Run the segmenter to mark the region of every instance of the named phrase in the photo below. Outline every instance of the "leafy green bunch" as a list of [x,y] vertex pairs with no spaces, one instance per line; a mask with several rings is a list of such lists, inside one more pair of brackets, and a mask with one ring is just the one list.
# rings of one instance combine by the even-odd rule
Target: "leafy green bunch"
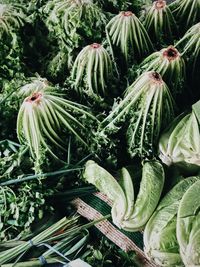
[[114,138],[113,135],[121,130],[126,141],[126,147],[129,155],[133,158],[134,156],[147,157],[151,157],[154,152],[161,132],[174,117],[174,102],[167,86],[158,73],[151,71],[143,74],[132,84],[126,90],[123,98],[119,104],[115,105],[109,115],[100,123],[98,136],[103,138],[105,142],[110,142],[106,139]]
[[200,145],[199,141],[200,133],[200,100],[192,106],[192,111],[190,112],[184,113],[180,115],[171,123],[169,127],[162,135],[159,142],[159,155],[162,161],[168,166],[174,164],[188,171],[189,172],[200,168]]
[[[163,198],[147,224],[144,233],[144,249],[146,256],[160,266],[166,267],[169,266],[184,266],[183,261],[186,266],[199,266],[194,264],[198,262],[199,253],[193,253],[198,251],[198,246],[195,247],[195,237],[198,237],[196,240],[198,243],[199,237],[198,232],[195,231],[195,225],[191,223],[199,218],[195,216],[194,211],[196,206],[191,203],[199,203],[194,201],[198,196],[196,188],[199,188],[199,176],[195,177],[189,177],[181,181],[172,188]],[[195,199],[191,194],[191,188],[194,195],[195,193]]]
[[198,78],[200,75],[199,67],[200,65],[200,23],[196,23],[198,24],[193,25],[176,44],[175,47],[177,47],[182,51],[182,55],[186,60],[187,65],[186,66],[189,74],[188,76],[191,80],[195,80],[195,75]]
[[86,133],[89,129],[93,130],[94,125],[97,123],[97,119],[91,114],[89,109],[84,106],[66,99],[62,98],[58,92],[56,92],[55,88],[50,86],[44,86],[42,90],[39,88],[33,92],[27,97],[24,100],[19,111],[17,121],[17,132],[20,143],[28,145],[32,158],[36,160],[35,162],[36,170],[44,162],[46,153],[52,156],[56,160],[60,160],[56,155],[55,149],[59,155],[62,151],[67,153],[67,140],[72,136],[78,144],[86,149],[89,149],[88,136],[86,138]]
[[106,32],[108,41],[113,51],[115,57],[119,57],[118,51],[121,53],[126,64],[130,64],[133,63],[133,59],[137,59],[147,54],[153,50],[153,46],[149,37],[143,25],[137,17],[130,11],[121,11],[120,13],[112,18],[106,26]]
[[172,13],[175,17],[176,20],[181,27],[179,27],[180,32],[181,31],[187,29],[196,23],[199,22],[200,16],[200,1],[198,0],[175,0],[177,1],[173,1],[169,6],[170,10],[171,8]]
[[[48,38],[55,40],[58,44],[57,53],[52,60],[57,63],[60,67],[61,72],[64,67],[71,68],[73,62],[72,60],[76,51],[80,46],[84,46],[85,43],[89,41],[93,42],[101,40],[103,31],[107,20],[105,15],[101,9],[91,0],[67,0],[63,1],[59,0],[51,0],[41,9],[41,13],[44,18],[44,21],[49,31],[50,37]],[[48,71],[50,75],[56,75],[56,69],[51,67],[54,65],[50,62]],[[60,56],[62,53],[62,57]]]
[[[164,183],[165,177],[163,168],[161,164],[157,161],[152,161],[144,162],[142,169],[142,176],[140,184],[140,188],[136,197],[135,194],[135,182],[128,168],[123,167],[119,173],[119,179],[118,181],[107,171],[91,160],[86,163],[85,170],[83,174],[84,179],[88,182],[94,185],[112,201],[112,207],[111,211],[113,223],[118,227],[123,230],[131,232],[135,232],[142,229],[145,225],[149,219],[156,207],[159,201],[162,191]],[[148,205],[148,210],[145,209]]]
[[102,102],[104,98],[114,95],[114,92],[112,92],[112,87],[114,76],[114,63],[113,63],[110,55],[105,48],[101,45],[97,43],[94,43],[85,47],[84,47],[78,55],[73,65],[71,76],[72,84],[75,89],[81,97],[87,96],[87,97],[92,99],[98,101]]

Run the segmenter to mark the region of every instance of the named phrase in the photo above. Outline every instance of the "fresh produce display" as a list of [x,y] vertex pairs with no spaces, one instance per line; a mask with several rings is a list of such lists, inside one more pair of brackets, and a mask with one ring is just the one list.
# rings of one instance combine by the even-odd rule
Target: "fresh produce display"
[[41,266],[56,263],[91,267],[135,267],[160,266],[168,267],[183,266],[200,266],[199,242],[200,168],[200,0],[124,0],[0,0],[0,215],[0,265],[4,267]]

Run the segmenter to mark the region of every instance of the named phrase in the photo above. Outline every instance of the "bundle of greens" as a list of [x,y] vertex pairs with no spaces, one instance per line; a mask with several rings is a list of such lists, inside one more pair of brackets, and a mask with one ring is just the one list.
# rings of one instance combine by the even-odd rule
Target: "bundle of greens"
[[155,52],[144,59],[140,66],[140,72],[151,71],[153,70],[159,73],[163,78],[163,79],[169,87],[171,93],[175,96],[183,90],[183,87],[185,79],[185,64],[184,60],[182,56],[176,48],[172,46],[169,46],[169,47],[161,49],[160,51]]
[[144,25],[148,33],[151,38],[155,42],[159,44],[161,43],[165,40],[169,42],[173,41],[174,37],[177,32],[177,27],[176,22],[165,0],[158,0],[154,1],[152,6],[148,10],[144,21]]
[[119,63],[123,64],[125,63],[128,65],[133,63],[134,59],[138,59],[147,54],[153,50],[153,46],[149,37],[144,27],[138,18],[130,11],[122,11],[110,20],[106,27],[106,33],[108,41],[113,51],[115,57],[119,59],[119,51],[122,56],[122,61]]
[[39,182],[32,182],[32,183],[21,186],[16,189],[12,187],[6,186],[0,186],[0,233],[0,242],[13,239],[23,237],[27,234],[31,234],[31,227],[33,223],[37,221],[42,219],[45,213],[49,213],[53,212],[53,208],[47,204],[45,199],[53,193],[53,190],[47,188]]
[[112,138],[112,135],[121,129],[126,139],[126,145],[128,152],[131,157],[139,156],[143,158],[152,156],[155,152],[155,148],[161,132],[174,117],[174,102],[167,86],[158,73],[151,71],[153,72],[146,72],[139,77],[133,84],[128,87],[124,95],[124,97],[118,105],[115,105],[112,111],[100,124],[97,136],[104,142],[109,142],[109,138]]
[[86,97],[94,99],[98,100],[102,102],[104,97],[108,97],[113,95],[111,84],[114,78],[114,69],[111,57],[104,47],[101,44],[94,43],[85,47],[84,47],[78,55],[74,63],[71,75],[71,79],[75,90],[79,93],[81,97],[88,96]]
[[[65,99],[61,97],[54,87],[45,85],[41,87],[33,86],[34,91],[31,90],[30,94],[23,102],[19,111],[17,121],[17,130],[18,138],[22,144],[26,144],[30,150],[32,158],[35,160],[35,168],[36,172],[40,170],[41,165],[48,160],[44,157],[49,153],[55,160],[59,160],[56,154],[56,147],[58,155],[62,155],[61,151],[67,152],[67,147],[66,143],[71,135],[78,143],[80,145],[86,149],[90,148],[89,147],[88,139],[86,137],[86,132],[89,128],[92,129],[98,121],[90,112],[88,108],[79,104]],[[30,86],[25,88],[30,90]],[[54,145],[54,150],[52,149],[52,145]]]
[[169,127],[162,135],[159,142],[159,156],[162,161],[168,166],[174,164],[178,166],[182,169],[188,172],[192,172],[198,170],[200,167],[200,144],[199,140],[200,136],[200,101],[192,106],[192,111],[188,113],[179,115],[171,124]]
[[[76,226],[77,228],[78,219],[80,218],[77,216],[73,216],[75,217],[69,218],[69,219],[65,217],[60,220],[41,232],[34,236],[31,240],[31,242],[29,241],[25,241],[15,247],[9,249],[4,251],[0,252],[0,263],[1,265],[5,263],[11,262],[12,260],[17,258],[21,255],[23,256],[24,253],[28,251],[31,247],[36,246],[37,246],[41,243],[42,243],[49,240],[47,239],[57,239],[56,235],[59,235],[59,231],[66,232],[71,230]],[[62,233],[61,236],[63,237]]]
[[[111,209],[113,223],[121,229],[132,232],[142,229],[149,219],[156,207],[159,201],[162,191],[164,183],[164,171],[161,164],[157,161],[153,161],[145,162],[143,166],[142,173],[142,179],[140,185],[140,190],[135,201],[134,183],[127,168],[121,168],[119,182],[108,172],[93,161],[88,161],[86,164],[85,170],[83,174],[84,179],[88,182],[96,186],[100,191],[104,193],[113,201],[112,210]],[[148,207],[148,210],[145,208]]]

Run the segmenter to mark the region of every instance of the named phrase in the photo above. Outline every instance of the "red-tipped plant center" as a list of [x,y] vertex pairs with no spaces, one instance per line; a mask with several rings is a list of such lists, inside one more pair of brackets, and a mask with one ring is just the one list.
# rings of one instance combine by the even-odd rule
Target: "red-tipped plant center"
[[163,56],[168,58],[168,60],[172,60],[176,59],[179,55],[179,53],[177,49],[173,47],[171,47],[167,48],[163,53]]
[[126,17],[132,16],[134,14],[130,11],[121,11],[120,14]]
[[34,93],[30,96],[28,97],[27,97],[25,101],[31,103],[36,103],[40,102],[40,101],[42,97],[42,93],[38,92]]
[[156,9],[161,9],[165,7],[166,5],[166,1],[162,0],[157,0],[159,1],[155,1],[154,4]]
[[97,49],[101,47],[101,44],[95,43],[94,43],[90,45],[92,47],[90,48]]
[[150,78],[152,78],[154,82],[161,83],[163,82],[161,75],[157,72],[153,72],[151,73],[150,74]]

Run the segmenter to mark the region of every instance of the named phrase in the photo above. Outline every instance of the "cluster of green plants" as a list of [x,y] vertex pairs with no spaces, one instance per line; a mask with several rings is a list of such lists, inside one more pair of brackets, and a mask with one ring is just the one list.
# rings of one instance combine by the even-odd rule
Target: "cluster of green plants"
[[[93,184],[96,188],[106,194],[113,202],[111,216],[114,224],[120,229],[127,231],[137,231],[144,230],[144,250],[147,257],[162,266],[200,266],[200,258],[198,247],[200,240],[198,227],[200,199],[198,195],[200,163],[200,95],[199,91],[200,73],[200,0],[176,0],[169,4],[163,0],[121,1],[99,0],[2,0],[0,4],[0,200],[0,242],[15,240],[22,241],[30,235],[39,221],[57,214],[63,215],[53,197],[69,190],[78,188],[73,197],[81,195],[86,182]],[[95,261],[112,262],[108,255],[104,257],[98,249],[94,253],[93,248],[82,258],[94,265],[105,266]],[[133,166],[140,168],[140,174],[135,181]],[[121,257],[129,264],[128,256],[122,253]],[[69,200],[66,198],[66,206],[70,209]]]

